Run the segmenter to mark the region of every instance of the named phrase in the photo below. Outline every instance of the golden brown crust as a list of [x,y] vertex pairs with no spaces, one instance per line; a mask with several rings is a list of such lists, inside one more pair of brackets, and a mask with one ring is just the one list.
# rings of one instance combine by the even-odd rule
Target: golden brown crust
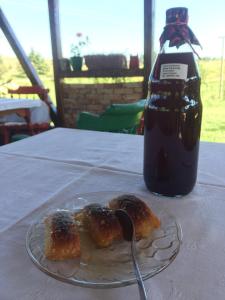
[[70,212],[61,210],[63,211],[58,211],[48,216],[45,220],[45,254],[48,259],[53,260],[58,260],[71,259],[80,256],[80,237],[73,218]]
[[114,212],[117,209],[123,209],[129,214],[135,226],[136,238],[139,239],[148,237],[154,229],[160,227],[160,221],[156,215],[150,209],[145,202],[133,195],[125,194],[113,199],[109,202],[109,207],[106,207],[99,204],[91,204],[84,207],[78,214],[63,210],[58,211],[48,216],[45,220],[45,254],[48,259],[53,260],[59,260],[72,259],[80,256],[81,252],[80,248],[80,233],[78,230],[78,226],[85,227],[97,247],[107,247],[117,240],[121,240],[123,235],[121,226]]
[[126,211],[131,218],[134,224],[136,234],[136,238],[139,239],[147,237],[151,234],[152,230],[159,227],[160,225],[160,221],[157,216],[153,213],[146,203],[134,195],[130,194],[125,194],[113,199],[109,202],[109,207],[114,210],[117,209],[122,209]]
[[122,231],[118,220],[115,215],[113,211],[107,207],[102,206],[99,204],[91,204],[83,208],[85,209],[83,211],[84,217],[84,221],[91,237],[95,243],[99,247],[107,247],[111,245],[114,240],[120,240],[122,237]]

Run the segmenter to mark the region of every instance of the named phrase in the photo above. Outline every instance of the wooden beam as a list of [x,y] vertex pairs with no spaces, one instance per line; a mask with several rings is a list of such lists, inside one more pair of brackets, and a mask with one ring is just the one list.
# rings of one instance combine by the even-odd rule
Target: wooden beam
[[143,98],[147,97],[148,89],[148,85],[149,75],[151,70],[152,64],[152,55],[153,35],[153,7],[154,0],[144,0],[144,71],[143,94]]
[[25,72],[30,80],[32,84],[42,85],[43,86],[41,81],[36,71],[33,66],[30,62],[27,56],[17,38],[14,33],[12,28],[9,23],[1,8],[0,9],[0,26],[8,41],[17,57]]
[[[15,53],[23,69],[30,81],[32,85],[36,85],[40,86],[44,88],[44,86],[35,69],[31,63],[25,52],[22,47],[13,30],[2,10],[0,7],[0,27],[2,30],[4,34]],[[50,98],[49,95],[47,100],[49,104],[51,118],[55,125],[57,125],[56,124],[58,120],[57,119],[56,110]]]
[[50,23],[51,43],[52,48],[53,64],[54,77],[55,85],[55,90],[57,105],[58,114],[60,126],[64,126],[65,125],[64,114],[64,108],[62,98],[63,97],[63,93],[62,88],[63,80],[60,76],[60,59],[62,59],[61,38],[60,31],[59,10],[59,0],[48,0],[49,18]]

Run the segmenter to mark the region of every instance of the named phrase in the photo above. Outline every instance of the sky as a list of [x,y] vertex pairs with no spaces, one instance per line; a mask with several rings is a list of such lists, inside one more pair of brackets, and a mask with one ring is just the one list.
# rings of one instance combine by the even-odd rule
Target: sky
[[[63,55],[65,57],[70,57],[71,43],[77,43],[76,33],[81,32],[84,36],[88,36],[90,41],[89,45],[84,50],[84,54],[91,53],[123,53],[126,55],[143,53],[143,0],[84,0],[80,1],[76,0],[60,0],[60,25]],[[165,24],[165,15],[166,9],[177,6],[184,6],[188,8],[189,12],[189,25],[203,46],[203,51],[199,50],[200,56],[220,57],[222,54],[222,41],[220,37],[225,35],[225,0],[219,0],[211,1],[199,0],[155,0],[154,45],[155,50],[158,51],[159,47],[158,39]],[[0,0],[0,5],[26,53],[29,53],[32,48],[46,58],[51,58],[51,48],[47,0]],[[4,55],[11,56],[13,53],[3,34],[0,30],[0,55]]]

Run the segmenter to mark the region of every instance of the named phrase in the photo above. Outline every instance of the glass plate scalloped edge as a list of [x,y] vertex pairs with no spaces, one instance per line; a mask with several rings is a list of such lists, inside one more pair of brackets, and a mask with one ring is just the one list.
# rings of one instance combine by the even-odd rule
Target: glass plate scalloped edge
[[[91,242],[90,245],[91,249],[82,249],[82,254],[81,259],[69,260],[61,262],[52,262],[45,258],[44,253],[44,226],[43,219],[51,210],[63,209],[78,210],[84,205],[88,203],[98,202],[103,204],[115,197],[125,193],[120,191],[101,191],[103,192],[84,193],[76,194],[58,207],[49,209],[41,213],[37,220],[29,227],[26,238],[26,248],[29,255],[34,264],[42,271],[55,279],[75,285],[92,288],[111,288],[125,286],[135,284],[136,280],[131,259],[128,254],[130,251],[130,246],[129,242],[117,242],[105,249],[96,249]],[[138,258],[141,273],[144,280],[148,279],[157,274],[169,266],[176,257],[180,249],[182,238],[182,231],[180,226],[174,217],[165,212],[161,213],[159,209],[152,209],[160,218],[162,223],[160,229],[155,230],[153,234],[148,239],[144,239],[137,242]],[[150,197],[136,193],[134,194],[148,203],[145,199]],[[149,203],[151,208],[153,203]],[[90,256],[88,252],[92,252]]]

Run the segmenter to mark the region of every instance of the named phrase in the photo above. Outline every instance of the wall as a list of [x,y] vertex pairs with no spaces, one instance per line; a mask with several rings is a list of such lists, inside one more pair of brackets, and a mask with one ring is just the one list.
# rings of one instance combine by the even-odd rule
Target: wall
[[63,84],[63,101],[66,124],[65,123],[66,127],[74,128],[77,115],[80,111],[86,111],[96,113],[98,114],[104,111],[106,107],[113,103],[129,103],[137,101],[143,98],[143,82],[137,82],[135,83],[125,83],[103,84]]

